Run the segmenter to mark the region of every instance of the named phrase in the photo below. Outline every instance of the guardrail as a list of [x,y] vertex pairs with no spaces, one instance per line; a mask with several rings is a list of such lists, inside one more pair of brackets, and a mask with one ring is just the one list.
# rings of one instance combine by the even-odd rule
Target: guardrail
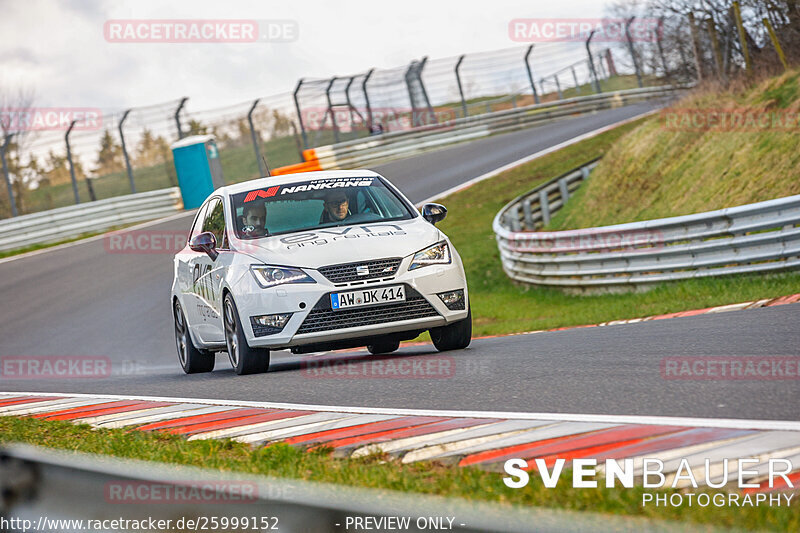
[[[574,512],[456,500],[433,495],[415,495],[396,492],[250,475],[52,450],[25,445],[11,445],[0,451],[0,519],[9,522],[13,531],[173,530],[177,531],[218,530],[240,531],[331,532],[361,530],[526,532],[534,525],[541,532],[616,531],[637,531],[656,527],[661,531],[683,530],[666,522]],[[171,520],[171,525],[137,527],[124,520],[141,522]],[[90,520],[98,521],[106,526],[86,527]],[[70,525],[58,524],[56,520],[73,521]]]
[[59,241],[92,232],[99,232],[115,227],[169,215],[182,208],[181,197],[178,187],[164,189],[122,196],[26,215],[0,221],[0,251],[10,250],[30,245]]
[[358,139],[307,150],[303,153],[307,161],[298,166],[298,170],[313,170],[343,168],[354,168],[407,156],[449,144],[543,124],[567,116],[588,113],[650,99],[668,98],[691,88],[690,84],[625,90],[566,99],[456,119],[443,124],[436,124],[408,130],[377,135],[366,139]]
[[493,225],[504,271],[512,280],[526,284],[580,289],[637,287],[665,281],[754,272],[770,272],[800,268],[800,195],[691,215],[577,230],[548,232],[536,231],[549,222],[550,216],[561,208],[597,164],[597,159],[553,179],[511,201],[494,218]]

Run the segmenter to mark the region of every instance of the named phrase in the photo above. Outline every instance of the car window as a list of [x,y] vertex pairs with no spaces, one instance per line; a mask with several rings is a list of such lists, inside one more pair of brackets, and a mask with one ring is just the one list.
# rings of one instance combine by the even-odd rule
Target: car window
[[[335,226],[392,221],[413,218],[415,215],[401,198],[378,177],[321,178],[242,192],[231,196],[232,208],[237,222],[236,231],[239,238],[247,239],[264,237],[245,232],[241,220],[246,205],[263,203],[266,208],[266,230],[269,236]],[[346,198],[347,206],[341,208],[347,214],[335,219],[325,213],[326,201],[335,198]]]
[[205,203],[200,207],[196,216],[193,224],[188,236],[188,241],[190,241],[195,237],[202,232],[202,226],[205,216],[206,209],[209,203]]
[[209,203],[202,227],[202,232],[212,232],[215,236],[218,248],[227,248],[227,243],[225,237],[225,221],[223,203],[219,198],[215,198]]

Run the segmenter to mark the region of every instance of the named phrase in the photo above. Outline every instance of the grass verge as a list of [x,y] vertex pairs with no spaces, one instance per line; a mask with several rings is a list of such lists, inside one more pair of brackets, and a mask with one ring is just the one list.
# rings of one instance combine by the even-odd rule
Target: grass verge
[[[462,257],[465,267],[473,310],[473,335],[480,336],[598,323],[613,320],[626,319],[781,296],[798,292],[800,285],[800,273],[746,275],[690,280],[659,285],[646,292],[615,294],[572,295],[558,289],[526,287],[513,284],[502,269],[492,227],[494,215],[509,201],[539,184],[626,143],[630,135],[650,119],[640,119],[547,155],[442,199],[450,214],[439,226],[450,238]],[[581,201],[576,196],[568,206]]]
[[[535,474],[526,488],[510,489],[502,482],[503,475],[471,467],[451,468],[431,461],[404,465],[386,456],[373,456],[360,459],[334,459],[325,449],[308,452],[283,444],[254,449],[232,440],[187,441],[178,436],[163,433],[100,429],[58,421],[46,421],[29,418],[0,417],[0,443],[20,442],[47,446],[51,448],[200,467],[221,471],[227,471],[435,495],[506,504],[546,507],[668,520],[679,520],[725,527],[787,531],[800,530],[800,504],[784,507],[668,507],[642,506],[643,488],[617,488],[577,489],[572,487],[571,472],[564,472],[556,488],[545,489]],[[669,489],[651,492],[668,495],[677,491]]]

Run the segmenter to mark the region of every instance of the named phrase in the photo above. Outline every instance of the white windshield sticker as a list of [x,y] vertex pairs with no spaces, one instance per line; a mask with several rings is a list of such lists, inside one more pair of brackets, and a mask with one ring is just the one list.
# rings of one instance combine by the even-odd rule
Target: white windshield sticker
[[371,186],[373,182],[373,178],[358,178],[356,179],[348,178],[340,179],[316,180],[304,184],[288,186],[283,187],[280,192],[281,195],[307,191],[351,187],[367,187]]

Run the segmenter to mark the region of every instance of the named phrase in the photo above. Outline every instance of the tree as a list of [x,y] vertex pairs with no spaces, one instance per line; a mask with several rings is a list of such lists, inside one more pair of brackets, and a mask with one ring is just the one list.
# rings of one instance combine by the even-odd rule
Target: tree
[[191,119],[189,123],[189,130],[188,135],[204,135],[209,133],[207,126],[203,125],[200,121],[195,119]]
[[124,158],[121,145],[117,144],[114,139],[109,130],[105,130],[100,142],[100,148],[96,162],[96,166],[93,170],[94,174],[98,176],[120,171],[123,170]]
[[151,166],[164,161],[164,153],[169,151],[169,146],[167,142],[163,137],[154,135],[149,129],[145,128],[143,131],[135,152],[136,154],[134,159],[136,166]]

